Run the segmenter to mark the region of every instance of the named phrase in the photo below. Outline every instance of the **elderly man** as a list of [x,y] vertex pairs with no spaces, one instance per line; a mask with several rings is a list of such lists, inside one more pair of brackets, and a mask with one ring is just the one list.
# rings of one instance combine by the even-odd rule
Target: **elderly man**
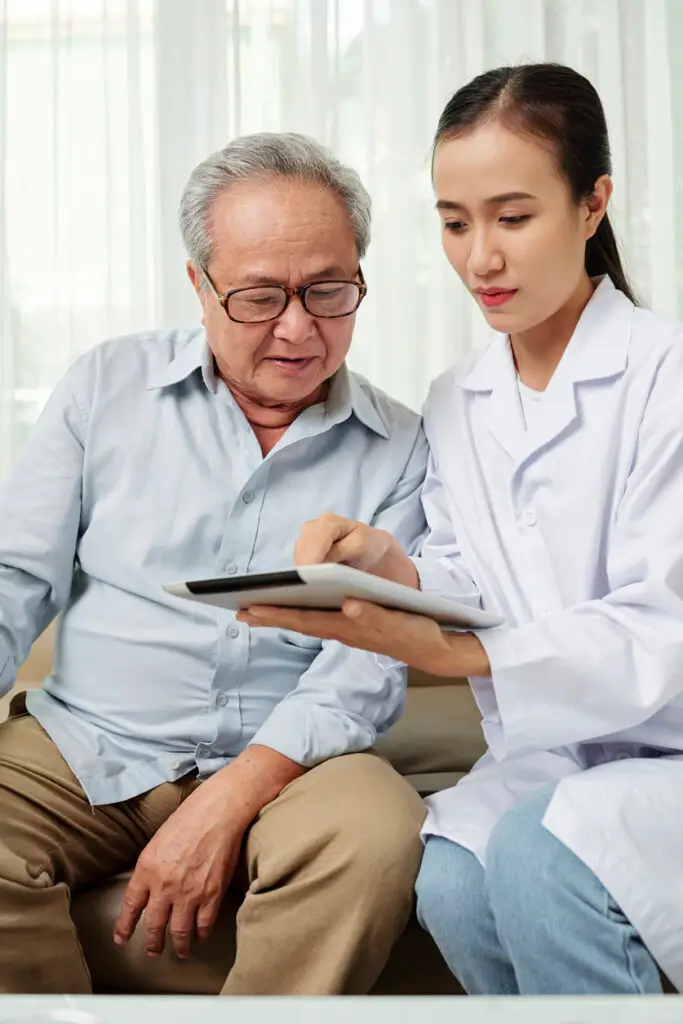
[[301,135],[258,135],[239,139],[195,168],[181,200],[181,227],[189,257],[188,271],[202,306],[203,330],[154,332],[110,341],[79,358],[58,385],[0,498],[0,693],[8,691],[35,637],[59,614],[54,670],[42,689],[14,699],[10,718],[0,729],[0,992],[88,992],[91,981],[69,912],[69,892],[135,866],[112,941],[125,944],[140,920],[149,956],[159,955],[168,929],[178,956],[189,956],[192,940],[209,935],[225,890],[242,879],[246,891],[238,919],[238,951],[224,993],[361,993],[373,985],[410,913],[424,807],[415,792],[370,748],[401,712],[404,690],[402,670],[385,671],[374,656],[281,630],[251,631],[229,612],[185,602],[161,589],[167,581],[272,569],[290,565],[301,524],[327,510],[384,528],[411,549],[423,530],[419,498],[427,452],[418,417],[349,372],[344,364],[365,286],[360,265],[369,237],[370,201],[356,174]]

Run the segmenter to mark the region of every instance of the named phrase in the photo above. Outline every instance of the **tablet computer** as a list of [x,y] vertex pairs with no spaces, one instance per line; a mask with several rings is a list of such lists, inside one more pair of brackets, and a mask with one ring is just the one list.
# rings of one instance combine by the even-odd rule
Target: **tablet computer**
[[467,606],[451,599],[422,592],[344,565],[325,563],[270,572],[263,572],[220,578],[165,583],[164,588],[170,594],[235,611],[255,604],[338,611],[346,598],[358,598],[392,609],[429,616],[446,629],[480,629],[501,625],[503,620],[493,614]]

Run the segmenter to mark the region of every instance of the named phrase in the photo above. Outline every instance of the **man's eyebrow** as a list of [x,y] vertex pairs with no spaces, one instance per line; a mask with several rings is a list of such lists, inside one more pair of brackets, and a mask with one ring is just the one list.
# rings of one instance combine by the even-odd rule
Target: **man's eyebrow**
[[[256,273],[252,274],[246,274],[240,276],[241,286],[265,286],[282,285],[283,282],[273,277]],[[313,282],[317,280],[330,279],[347,279],[347,276],[339,265],[332,265],[323,268],[307,276],[306,281]]]
[[[501,205],[507,202],[530,199],[536,199],[537,197],[530,193],[521,191],[514,191],[491,196],[483,201],[488,205]],[[464,204],[456,201],[443,199],[436,202],[436,210],[457,211],[465,211],[466,207]]]

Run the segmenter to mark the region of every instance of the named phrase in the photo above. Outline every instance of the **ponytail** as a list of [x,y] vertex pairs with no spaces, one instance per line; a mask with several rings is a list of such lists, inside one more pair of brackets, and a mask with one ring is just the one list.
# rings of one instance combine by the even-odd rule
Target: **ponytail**
[[596,232],[587,242],[586,249],[585,267],[589,277],[594,277],[606,275],[610,278],[616,289],[624,293],[637,306],[637,301],[622,265],[617,242],[607,214],[605,214],[600,223]]

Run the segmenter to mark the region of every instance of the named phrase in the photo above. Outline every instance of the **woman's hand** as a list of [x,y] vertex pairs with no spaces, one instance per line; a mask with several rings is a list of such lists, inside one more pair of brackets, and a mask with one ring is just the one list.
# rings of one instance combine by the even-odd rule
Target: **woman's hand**
[[296,543],[294,555],[296,565],[312,565],[326,562],[341,563],[408,586],[419,590],[419,577],[412,562],[390,533],[328,512],[316,519],[305,523],[300,536]]
[[278,627],[325,639],[336,640],[348,646],[385,655],[433,675],[448,677],[463,676],[486,676],[490,674],[490,666],[484,648],[473,633],[442,632],[436,622],[423,616],[386,609],[364,601],[350,599],[345,602],[341,612],[324,612],[275,607],[255,607],[240,611],[236,618],[253,627]]

